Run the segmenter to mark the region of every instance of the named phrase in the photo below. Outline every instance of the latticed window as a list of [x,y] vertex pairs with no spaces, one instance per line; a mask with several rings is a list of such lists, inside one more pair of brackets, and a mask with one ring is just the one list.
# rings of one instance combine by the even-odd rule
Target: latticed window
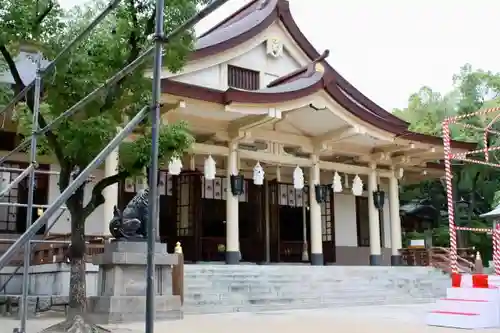
[[256,90],[260,89],[260,79],[259,81],[260,72],[252,70],[234,66],[228,65],[228,86],[235,88],[249,90]]

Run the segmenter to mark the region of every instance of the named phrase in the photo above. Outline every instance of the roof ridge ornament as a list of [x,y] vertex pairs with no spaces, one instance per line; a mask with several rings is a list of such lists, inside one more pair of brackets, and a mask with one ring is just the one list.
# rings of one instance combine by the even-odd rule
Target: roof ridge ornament
[[284,48],[284,46],[280,39],[276,37],[271,37],[267,39],[266,44],[266,53],[274,58],[278,58],[282,56]]

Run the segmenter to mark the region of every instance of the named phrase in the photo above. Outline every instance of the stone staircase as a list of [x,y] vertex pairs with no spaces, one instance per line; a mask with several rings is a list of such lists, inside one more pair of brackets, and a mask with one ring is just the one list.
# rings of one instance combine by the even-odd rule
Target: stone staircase
[[449,276],[429,267],[318,266],[296,265],[241,265],[237,266],[212,264],[185,265],[185,287],[184,314],[202,313],[253,312],[279,310],[370,305],[425,303],[433,302],[438,298],[444,296],[451,283]]

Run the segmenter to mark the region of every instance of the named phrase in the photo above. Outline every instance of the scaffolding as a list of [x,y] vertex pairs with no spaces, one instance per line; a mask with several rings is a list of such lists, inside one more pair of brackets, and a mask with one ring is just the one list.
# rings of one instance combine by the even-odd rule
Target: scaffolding
[[[41,83],[42,79],[52,72],[59,61],[76,45],[89,35],[92,30],[109,14],[120,5],[121,0],[112,0],[104,10],[45,67],[41,68],[41,54],[36,59],[36,70],[35,79],[24,88],[0,111],[0,115],[10,110],[33,90],[32,134],[6,155],[0,158],[0,165],[5,162],[14,154],[30,146],[29,159],[29,166],[25,169],[16,169],[22,173],[8,186],[0,192],[0,196],[6,195],[16,184],[29,176],[27,205],[17,204],[27,207],[26,231],[12,244],[0,258],[0,269],[4,268],[18,251],[24,248],[23,277],[20,316],[20,328],[13,331],[26,333],[28,291],[31,242],[38,242],[32,239],[40,229],[47,224],[50,218],[59,211],[60,214],[67,199],[91,176],[91,172],[101,165],[105,159],[133,130],[147,116],[151,116],[152,136],[151,162],[149,176],[149,221],[153,221],[158,209],[158,203],[156,199],[158,195],[158,139],[160,120],[161,75],[162,65],[163,45],[174,39],[193,26],[229,0],[211,0],[196,14],[167,35],[164,34],[164,0],[156,0],[155,11],[155,30],[153,38],[154,44],[147,49],[129,64],[88,95],[57,117],[43,128],[39,128],[38,121],[40,109]],[[142,108],[89,164],[86,168],[78,172],[72,181],[50,205],[40,206],[33,203],[35,180],[35,174],[45,172],[37,169],[37,138],[46,133],[63,120],[73,115],[127,75],[135,70],[151,56],[154,56],[152,92],[152,104]],[[145,333],[154,333],[154,317],[155,313],[154,302],[155,295],[154,278],[155,223],[150,223],[147,227],[147,297],[145,319]],[[32,209],[38,207],[47,208],[32,224]],[[2,171],[9,170],[2,167]],[[10,205],[14,203],[4,203]]]
[[[447,198],[450,245],[450,266],[452,273],[459,273],[457,253],[457,231],[460,230],[476,232],[483,232],[492,233],[493,239],[493,260],[495,264],[495,274],[500,276],[500,225],[496,224],[495,228],[489,229],[481,229],[457,226],[455,222],[455,211],[453,195],[453,185],[452,160],[456,160],[464,163],[470,163],[499,168],[500,163],[490,162],[490,152],[500,151],[500,146],[488,147],[488,136],[492,134],[498,135],[500,132],[492,129],[493,125],[500,119],[500,107],[493,107],[462,115],[447,118],[442,122],[443,134],[444,160],[445,172],[445,187]],[[482,141],[483,147],[479,149],[466,152],[456,153],[452,153],[450,125],[462,126],[460,127],[477,131],[482,132]],[[486,117],[493,116],[486,127],[480,127],[466,123],[461,123],[461,121],[476,117]],[[472,155],[483,154],[484,160]]]

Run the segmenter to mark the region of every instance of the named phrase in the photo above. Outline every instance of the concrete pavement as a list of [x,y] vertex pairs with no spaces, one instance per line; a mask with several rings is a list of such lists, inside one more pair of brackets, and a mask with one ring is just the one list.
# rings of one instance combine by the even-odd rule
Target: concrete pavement
[[[379,306],[371,306],[289,311],[253,313],[241,313],[186,316],[182,321],[155,322],[155,332],[165,332],[168,328],[169,332],[182,333],[190,333],[198,331],[205,333],[268,333],[282,331],[289,333],[302,333],[306,331],[321,332],[331,332],[333,328],[336,331],[354,333],[418,333],[433,332],[437,333],[458,332],[454,329],[425,326],[424,321],[425,312],[429,305],[417,305]],[[28,321],[27,333],[36,333],[60,320],[53,318],[49,319],[39,318]],[[124,325],[115,325],[107,327],[114,333],[144,333],[144,322]],[[0,319],[1,332],[11,333],[14,327],[19,326],[19,321],[11,319]],[[496,332],[500,333],[500,329],[488,329],[480,332]]]

